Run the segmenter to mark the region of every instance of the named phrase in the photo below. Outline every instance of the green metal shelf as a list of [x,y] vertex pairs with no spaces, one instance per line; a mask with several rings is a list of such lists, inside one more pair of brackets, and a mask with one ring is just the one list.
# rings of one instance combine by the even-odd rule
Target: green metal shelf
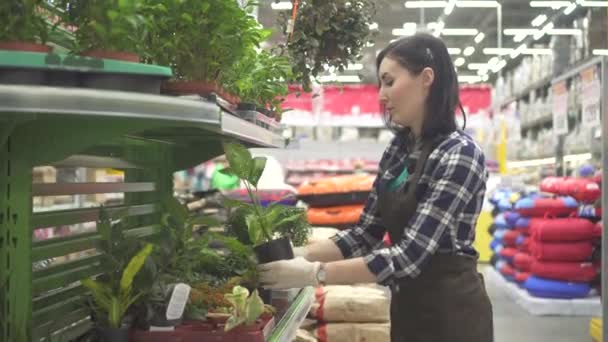
[[267,340],[269,342],[292,342],[295,338],[298,329],[307,316],[314,301],[314,296],[315,290],[311,287],[307,287],[302,289],[288,310],[272,331]]
[[[90,251],[100,234],[92,231],[34,242],[33,231],[47,227],[77,225],[98,220],[99,208],[89,204],[76,208],[57,206],[49,210],[33,212],[33,196],[78,195],[113,193],[124,193],[124,203],[119,206],[109,207],[108,211],[127,211],[125,235],[140,239],[154,239],[158,234],[159,204],[162,199],[173,194],[172,172],[194,166],[222,154],[222,140],[238,139],[251,147],[284,147],[284,139],[278,134],[229,114],[213,103],[183,98],[115,91],[37,86],[0,85],[0,220],[0,341],[22,342],[37,341],[68,341],[79,336],[91,326],[83,296],[86,292],[77,280],[104,272],[98,256]],[[42,165],[121,169],[125,174],[124,183],[33,183],[33,168]],[[66,261],[41,269],[36,266],[38,261],[71,255]]]

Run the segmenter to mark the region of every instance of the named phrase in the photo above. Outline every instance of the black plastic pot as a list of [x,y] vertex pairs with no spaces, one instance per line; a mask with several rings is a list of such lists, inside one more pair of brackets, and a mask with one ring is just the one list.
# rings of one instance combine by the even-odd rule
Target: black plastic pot
[[259,263],[262,264],[282,260],[293,259],[294,255],[292,247],[289,238],[281,238],[255,247],[253,248]]
[[123,327],[119,329],[103,328],[98,328],[97,330],[100,341],[105,342],[129,342],[129,327]]
[[237,110],[242,111],[256,111],[256,106],[254,103],[242,102],[237,105]]

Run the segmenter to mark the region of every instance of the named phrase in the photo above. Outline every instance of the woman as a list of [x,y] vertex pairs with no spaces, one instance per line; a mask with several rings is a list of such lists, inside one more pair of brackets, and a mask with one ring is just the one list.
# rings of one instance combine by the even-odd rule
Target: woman
[[[418,34],[392,43],[378,55],[377,62],[380,91],[379,98],[392,127],[397,127],[396,136],[386,150],[380,162],[380,170],[359,222],[354,228],[340,233],[331,239],[295,250],[296,259],[260,265],[261,281],[268,288],[291,288],[322,284],[348,284],[376,282],[391,287],[391,340],[404,342],[463,341],[487,342],[493,340],[492,309],[481,277],[476,270],[478,254],[473,247],[476,221],[484,198],[487,175],[483,153],[477,144],[465,133],[457,129],[455,111],[459,103],[458,79],[444,42],[428,34]],[[392,246],[381,247],[384,233],[389,233]]]

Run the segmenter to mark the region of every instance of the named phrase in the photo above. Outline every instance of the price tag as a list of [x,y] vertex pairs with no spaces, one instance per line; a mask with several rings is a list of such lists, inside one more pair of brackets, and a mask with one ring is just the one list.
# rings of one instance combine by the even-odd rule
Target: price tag
[[552,86],[553,96],[553,103],[552,107],[553,117],[553,127],[554,135],[567,134],[568,132],[568,91],[565,80],[556,84]]
[[601,96],[600,83],[598,78],[597,67],[594,66],[581,72],[581,82],[582,98],[581,102],[582,108],[582,127],[592,127],[599,126],[601,118],[600,113],[600,104]]

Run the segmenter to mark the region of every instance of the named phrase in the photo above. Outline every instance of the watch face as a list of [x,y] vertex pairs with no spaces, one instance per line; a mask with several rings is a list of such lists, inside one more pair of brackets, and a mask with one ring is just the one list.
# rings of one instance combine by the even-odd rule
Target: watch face
[[326,273],[324,269],[322,267],[317,274],[317,278],[318,282],[323,283],[325,283],[326,279]]

